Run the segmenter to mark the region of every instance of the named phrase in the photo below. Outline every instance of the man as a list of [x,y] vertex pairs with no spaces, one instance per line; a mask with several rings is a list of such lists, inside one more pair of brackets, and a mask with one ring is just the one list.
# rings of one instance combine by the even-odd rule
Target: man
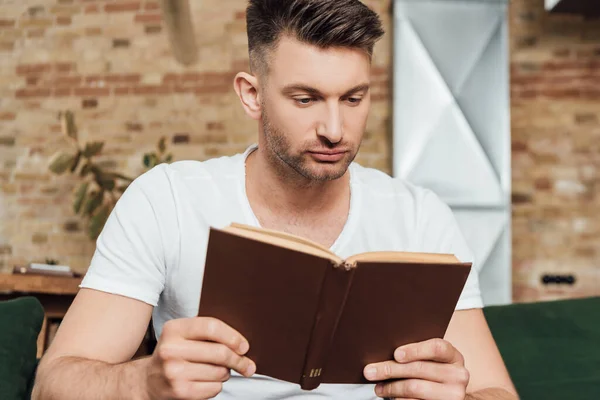
[[[35,399],[209,399],[253,399],[314,398],[369,399],[380,397],[435,400],[450,399],[516,399],[515,391],[483,317],[476,273],[470,276],[444,339],[411,344],[395,350],[394,359],[366,366],[364,376],[375,383],[360,385],[322,385],[314,391],[303,391],[296,385],[254,374],[257,366],[244,355],[252,344],[223,322],[197,316],[209,226],[223,227],[234,221],[288,232],[318,241],[343,257],[366,250],[399,250],[453,253],[465,261],[471,257],[450,211],[433,193],[352,163],[361,142],[370,105],[370,63],[373,46],[383,33],[378,16],[357,0],[251,0],[247,12],[248,36],[252,74],[238,73],[233,84],[246,114],[259,122],[258,146],[252,146],[243,154],[203,162],[187,161],[156,167],[133,182],[118,203],[99,238],[96,251],[80,291],[40,365],[34,393]],[[153,356],[131,361],[152,316],[159,341]]]

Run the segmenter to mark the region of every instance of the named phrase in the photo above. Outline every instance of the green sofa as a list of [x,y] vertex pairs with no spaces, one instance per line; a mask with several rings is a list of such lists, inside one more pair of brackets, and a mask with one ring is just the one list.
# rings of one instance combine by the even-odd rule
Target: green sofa
[[[484,311],[493,334],[522,400],[600,400],[600,297],[593,298],[486,307]],[[36,366],[36,338],[42,324],[43,309],[34,297],[23,297],[0,303],[0,399],[5,400],[29,399]]]

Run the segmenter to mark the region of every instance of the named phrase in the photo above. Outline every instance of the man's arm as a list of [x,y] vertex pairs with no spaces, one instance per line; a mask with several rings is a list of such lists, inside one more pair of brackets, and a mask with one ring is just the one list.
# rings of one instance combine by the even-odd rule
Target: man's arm
[[467,400],[492,400],[517,399],[516,391],[514,387],[481,309],[473,309],[469,310],[456,311],[451,320],[444,339],[451,343],[463,356],[466,368],[469,372],[470,378],[467,388]]
[[36,400],[66,400],[117,399],[148,400],[171,399],[191,400],[212,398],[221,391],[223,382],[230,378],[230,368],[245,376],[251,376],[256,370],[255,364],[244,355],[249,349],[249,343],[241,334],[221,321],[212,318],[204,317],[173,319],[164,324],[156,349],[151,357],[129,362],[138,347],[146,330],[151,315],[152,307],[136,300],[88,289],[81,289],[65,318],[50,348],[40,363],[32,398]]
[[83,288],[79,292],[61,324],[52,344],[40,362],[32,396],[33,400],[53,400],[122,398],[141,399],[141,386],[145,380],[142,376],[149,359],[127,362],[134,354],[142,340],[151,318],[152,306],[142,302],[128,298]]
[[444,339],[434,339],[399,347],[394,353],[394,360],[367,365],[364,372],[366,378],[377,383],[375,391],[378,396],[396,398],[416,398],[427,400],[517,400],[518,396],[485,320],[482,310],[474,309],[466,311],[458,311],[454,313]]

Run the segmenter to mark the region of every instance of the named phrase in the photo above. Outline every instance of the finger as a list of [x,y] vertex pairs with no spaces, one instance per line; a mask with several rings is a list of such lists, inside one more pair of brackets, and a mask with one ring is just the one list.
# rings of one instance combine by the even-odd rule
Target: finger
[[434,382],[445,383],[457,383],[466,385],[469,380],[469,373],[465,368],[455,364],[445,364],[427,361],[416,361],[404,364],[393,361],[384,362],[367,365],[364,370],[364,374],[367,379],[373,381],[383,381],[393,379],[420,379]]
[[171,361],[164,364],[164,371],[165,377],[171,382],[182,381],[180,380],[189,381],[218,382],[226,382],[230,377],[230,370],[226,367],[208,364],[202,364],[183,361]]
[[242,356],[236,353],[228,347],[222,344],[213,342],[201,342],[193,340],[180,340],[161,344],[157,349],[157,355],[166,365],[171,361],[184,360],[191,363],[197,363],[210,364],[223,367],[234,370],[245,376],[251,376],[256,370],[256,366],[248,357]]
[[377,396],[381,397],[402,398],[400,399],[411,398],[433,400],[464,400],[465,396],[465,388],[458,385],[444,385],[439,383],[416,379],[409,379],[405,380],[397,380],[392,382],[376,384],[375,391]]
[[207,399],[215,397],[222,391],[222,382],[201,382],[179,381],[174,383],[171,389],[170,398],[179,399]]
[[464,360],[460,352],[453,346],[449,342],[442,339],[432,339],[427,341],[407,345],[397,348],[394,354],[394,359],[400,363],[405,363],[417,361],[434,361],[444,363],[451,363],[464,364]]
[[163,328],[162,334],[170,335],[174,331],[185,339],[217,342],[225,345],[242,356],[249,350],[249,343],[240,333],[222,321],[215,318],[207,317],[195,317],[193,318],[186,318],[171,320],[169,325],[165,324]]

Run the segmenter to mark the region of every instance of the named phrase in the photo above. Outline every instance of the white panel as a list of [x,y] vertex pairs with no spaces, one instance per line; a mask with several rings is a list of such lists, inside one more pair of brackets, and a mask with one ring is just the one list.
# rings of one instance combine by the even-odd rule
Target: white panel
[[[428,141],[433,125],[437,123],[439,116],[454,100],[447,88],[445,83],[430,59],[429,55],[416,35],[409,22],[401,17],[396,23],[395,50],[395,57],[396,69],[403,72],[394,77],[394,108],[405,112],[395,113],[395,123],[394,153],[404,155],[395,160],[395,168],[400,171],[399,175],[403,176],[425,145]],[[411,149],[410,153],[405,152],[406,149]],[[427,107],[422,106],[427,103]]]
[[561,0],[545,0],[545,8],[546,10],[550,10],[554,8]]
[[458,224],[474,256],[474,261],[479,273],[481,290],[485,305],[511,303],[511,287],[512,283],[510,269],[511,262],[510,239],[510,230],[511,216],[509,211],[503,210],[478,210],[458,209],[453,211]]
[[479,273],[484,304],[505,304],[511,301],[510,144],[510,116],[508,78],[507,2],[499,0],[395,0],[394,42],[394,113],[393,174],[434,190],[454,211],[462,231],[474,254]]
[[[505,5],[501,3],[481,3],[474,1],[410,1],[406,2],[398,2],[398,14],[403,15],[408,19],[433,60],[436,66],[453,93],[469,73],[486,44],[491,33],[497,25],[502,16],[501,11]],[[453,40],[442,40],[449,37]],[[435,20],[435,27],[431,22]]]
[[501,206],[504,202],[504,197],[493,169],[457,106],[453,103],[440,117],[433,133],[429,135],[430,139],[426,146],[422,149],[415,163],[406,171],[400,171],[408,180],[416,184],[430,188],[450,205],[466,205]]
[[505,134],[509,131],[509,121],[508,108],[509,100],[507,50],[503,39],[506,34],[506,21],[502,21],[497,24],[496,28],[480,58],[457,95],[456,99],[464,115],[494,168],[497,175],[502,183],[503,189],[509,194],[510,178],[510,147],[510,135]]

